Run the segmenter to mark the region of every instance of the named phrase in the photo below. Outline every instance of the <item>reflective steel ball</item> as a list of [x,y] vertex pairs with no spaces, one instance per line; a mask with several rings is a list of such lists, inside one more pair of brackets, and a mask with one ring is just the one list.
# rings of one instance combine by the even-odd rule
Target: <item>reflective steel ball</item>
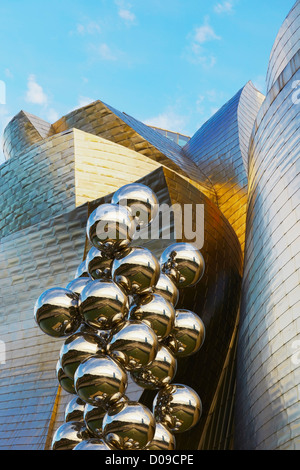
[[134,184],[129,184],[122,187],[115,192],[111,200],[112,204],[119,204],[129,208],[137,224],[142,227],[149,225],[155,218],[158,212],[158,205],[159,203],[156,195],[149,187],[138,183],[132,183]]
[[175,308],[177,304],[179,299],[179,291],[175,284],[170,277],[165,274],[161,272],[160,276],[157,283],[153,289],[153,293],[155,293],[163,297],[168,301],[169,301]]
[[144,323],[139,321],[129,321],[121,324],[112,330],[108,341],[107,352],[110,356],[121,364],[128,370],[136,369],[147,366],[155,359],[158,349],[158,340],[156,335],[153,330]]
[[143,322],[153,329],[159,340],[169,335],[174,326],[175,318],[175,310],[171,303],[161,296],[157,294],[146,294],[146,295],[138,297],[137,302],[130,307],[129,316],[129,320],[138,320]]
[[110,329],[116,325],[125,318],[128,312],[128,299],[125,293],[117,284],[112,281],[105,281],[95,280],[87,285],[81,294],[79,303],[80,307],[80,311],[83,316],[85,321],[89,326],[100,329]]
[[82,277],[89,277],[89,274],[86,269],[86,262],[84,261],[82,262],[81,262],[76,271],[74,278],[75,279]]
[[85,428],[81,422],[70,422],[64,424],[58,428],[53,437],[51,448],[53,450],[73,450],[76,445],[80,443],[86,437]]
[[80,278],[76,278],[69,283],[66,287],[66,288],[74,293],[79,296],[88,283],[92,281],[93,280],[89,277],[78,277]]
[[156,423],[156,428],[154,437],[152,441],[147,446],[144,450],[160,451],[175,450],[176,446],[176,441],[174,435],[169,431],[167,427],[166,427],[160,423]]
[[202,255],[191,243],[176,243],[169,246],[161,255],[160,261],[161,271],[170,276],[179,289],[196,285],[201,279],[205,270],[205,263]]
[[127,386],[127,375],[122,366],[109,357],[100,354],[99,356],[90,358],[80,364],[75,373],[74,379],[76,394],[85,402],[97,406],[109,406],[118,401],[125,393]]
[[100,438],[102,438],[102,425],[103,419],[107,411],[106,409],[102,407],[98,407],[91,405],[87,403],[85,406],[84,411],[84,421],[89,432],[94,436]]
[[144,449],[153,439],[155,432],[155,420],[149,409],[139,403],[135,402],[126,402],[124,403],[120,403],[109,409],[104,417],[102,427],[103,435],[105,440],[109,445],[113,445],[116,449],[123,450],[137,450]]
[[170,384],[158,392],[153,402],[153,411],[156,421],[168,427],[171,432],[180,433],[190,430],[199,422],[202,412],[202,403],[197,393],[190,387],[179,384]]
[[104,344],[99,337],[95,334],[90,334],[78,332],[69,337],[64,343],[61,348],[60,353],[60,362],[63,369],[67,376],[73,379],[76,370],[81,363],[88,358],[95,355],[100,352],[103,352]]
[[94,247],[92,247],[89,251],[86,258],[86,269],[89,274],[93,280],[98,279],[111,279],[111,270],[113,259],[108,257],[105,253],[101,251]]
[[34,313],[35,321],[43,332],[52,337],[60,337],[67,336],[75,332],[81,322],[81,317],[78,308],[78,297],[71,291],[67,289],[57,287],[46,291],[37,299],[34,309]]
[[76,395],[75,387],[74,384],[74,380],[67,376],[64,371],[61,365],[60,360],[57,361],[56,369],[56,373],[57,379],[62,389],[68,393]]
[[117,255],[113,263],[112,272],[113,280],[118,284],[126,291],[128,295],[139,294],[150,291],[157,283],[160,273],[160,268],[159,263],[155,256],[151,252],[151,251],[145,248],[135,247],[137,248],[130,248]]
[[203,322],[199,316],[189,310],[181,309],[176,310],[175,323],[174,328],[171,334],[176,341],[177,345],[176,357],[185,357],[190,356],[194,354],[199,351],[203,344],[205,339],[205,327]]
[[75,451],[108,451],[112,450],[112,448],[106,444],[104,440],[100,439],[93,438],[91,439],[85,440],[76,445],[76,447],[72,449]]
[[106,252],[108,256],[127,247],[133,238],[135,231],[135,225],[134,220],[127,208],[114,204],[103,204],[96,208],[89,217],[87,224],[87,236],[92,245],[99,250]]
[[159,345],[158,352],[153,362],[147,367],[131,371],[131,376],[134,381],[141,387],[145,389],[149,389],[153,390],[157,389],[162,388],[166,385],[172,382],[176,374],[177,368],[177,360],[168,348],[162,345]]
[[65,411],[65,422],[73,422],[71,421],[79,422],[83,422],[84,420],[84,414],[85,404],[80,398],[76,397],[74,397],[67,405]]

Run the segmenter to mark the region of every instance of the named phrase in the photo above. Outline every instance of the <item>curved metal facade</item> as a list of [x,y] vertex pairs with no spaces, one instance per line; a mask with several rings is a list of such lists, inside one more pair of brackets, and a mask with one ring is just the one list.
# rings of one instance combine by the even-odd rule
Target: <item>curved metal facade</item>
[[295,347],[299,344],[300,334],[299,302],[300,296],[300,249],[299,245],[300,227],[300,181],[299,148],[300,104],[295,101],[293,83],[300,79],[300,52],[298,52],[288,64],[268,94],[257,118],[251,140],[249,156],[249,204],[248,208],[244,276],[243,281],[237,369],[236,448],[241,449],[300,449],[300,416],[299,395],[300,369]]
[[297,0],[293,7],[287,16],[280,29],[271,52],[267,76],[267,90],[268,93],[277,80],[279,76],[283,71],[287,65],[300,48],[300,0]]

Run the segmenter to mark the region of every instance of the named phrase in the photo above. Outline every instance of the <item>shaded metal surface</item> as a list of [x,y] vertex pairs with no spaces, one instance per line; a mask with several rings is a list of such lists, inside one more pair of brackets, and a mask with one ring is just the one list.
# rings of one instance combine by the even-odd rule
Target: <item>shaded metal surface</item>
[[279,76],[300,48],[300,0],[297,0],[284,21],[277,35],[270,56],[266,82],[267,80],[267,92],[269,92],[277,80]]
[[249,159],[249,204],[247,216],[247,241],[245,255],[245,267],[242,292],[241,317],[238,351],[237,383],[236,432],[236,448],[241,449],[300,449],[300,421],[299,389],[300,377],[299,356],[297,352],[300,336],[299,309],[300,290],[299,285],[300,249],[299,245],[300,227],[300,192],[299,143],[300,107],[293,98],[293,81],[300,81],[300,52],[298,52],[288,64],[268,94],[257,119],[251,141]]

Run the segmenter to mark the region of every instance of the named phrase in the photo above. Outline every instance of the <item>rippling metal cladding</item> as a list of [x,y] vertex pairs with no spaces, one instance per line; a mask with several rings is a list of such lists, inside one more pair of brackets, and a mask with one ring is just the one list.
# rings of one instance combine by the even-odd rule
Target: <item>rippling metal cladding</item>
[[103,420],[102,428],[105,441],[109,444],[120,450],[142,450],[151,442],[155,434],[155,419],[151,412],[144,406],[136,402],[126,402],[124,403],[120,403],[109,409]]

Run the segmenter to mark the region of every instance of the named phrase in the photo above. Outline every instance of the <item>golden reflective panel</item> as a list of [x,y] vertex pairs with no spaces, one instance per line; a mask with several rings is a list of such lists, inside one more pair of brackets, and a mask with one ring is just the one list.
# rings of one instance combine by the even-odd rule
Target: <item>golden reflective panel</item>
[[63,288],[58,287],[56,288],[51,288],[40,295],[34,306],[34,316],[36,322],[43,332],[50,336],[57,337],[67,336],[75,332],[81,321],[81,317],[78,308],[78,298],[73,292]]
[[182,433],[191,429],[198,423],[202,413],[202,403],[197,393],[190,387],[179,384],[170,384],[157,393],[153,402],[153,411],[156,421],[168,427],[171,432],[178,433]]
[[148,366],[137,370],[131,371],[131,376],[136,383],[141,387],[145,389],[153,390],[157,389],[162,388],[166,385],[172,382],[176,374],[177,368],[177,361],[176,359],[168,347],[160,344],[158,348],[158,351],[156,356],[152,363]]
[[103,204],[94,210],[89,217],[87,224],[87,235],[89,240],[94,247],[107,253],[108,256],[127,247],[133,238],[135,230],[135,225],[134,220],[127,208],[119,205],[107,204]]
[[108,340],[107,353],[124,367],[128,370],[145,367],[152,363],[156,356],[158,349],[158,338],[152,329],[144,323],[140,321],[128,321],[121,324],[113,329]]
[[149,409],[137,402],[120,403],[109,409],[103,420],[102,430],[105,441],[120,450],[135,450],[144,449],[153,439],[155,432],[155,420]]
[[138,297],[136,303],[131,304],[129,312],[129,320],[136,320],[141,321],[148,325],[154,331],[159,341],[170,334],[174,327],[175,319],[175,310],[172,304],[163,297],[157,294],[148,294]]
[[186,243],[177,243],[171,245],[165,249],[161,256],[160,261],[161,270],[170,277],[179,288],[191,287],[199,282],[203,276],[205,269],[205,264],[204,259],[200,251],[195,248],[192,244]]
[[157,284],[160,273],[160,268],[159,263],[155,256],[147,248],[133,247],[126,250],[117,255],[113,262],[112,273],[113,280],[118,284],[126,291],[128,295],[139,294],[151,291],[152,288]]
[[90,358],[81,363],[75,372],[74,381],[76,393],[84,402],[97,406],[108,406],[119,400],[125,393],[127,386],[127,376],[125,371],[122,366],[109,357],[102,355],[98,355]]
[[125,293],[117,284],[112,281],[105,281],[95,280],[87,285],[80,295],[79,304],[80,311],[83,316],[85,322],[90,326],[95,328],[104,330],[112,328],[119,323],[124,320],[128,312],[128,299]]

